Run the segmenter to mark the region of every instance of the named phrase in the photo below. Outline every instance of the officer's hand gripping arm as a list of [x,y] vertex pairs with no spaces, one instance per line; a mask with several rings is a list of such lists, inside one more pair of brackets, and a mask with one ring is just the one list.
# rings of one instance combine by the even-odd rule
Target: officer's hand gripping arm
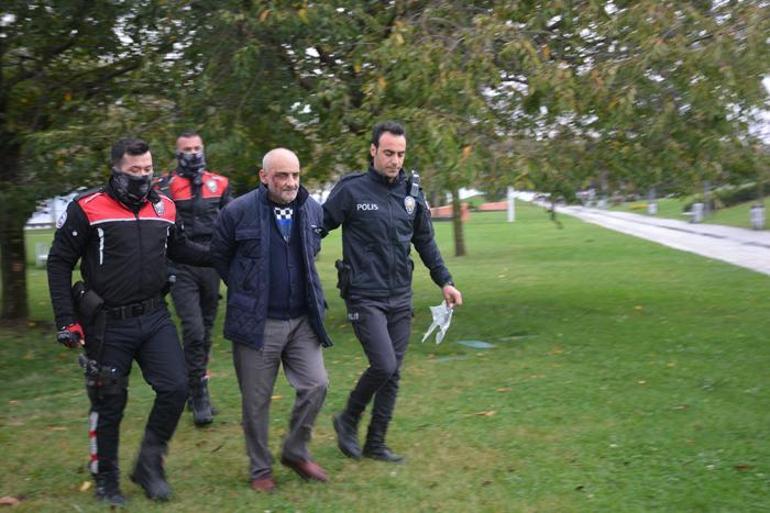
[[323,205],[323,221],[320,233],[323,238],[331,231],[340,226],[344,220],[346,215],[344,186],[340,181],[332,190]]
[[194,242],[187,238],[180,220],[177,217],[177,222],[171,230],[169,235],[168,246],[168,255],[171,260],[184,264],[203,267],[212,267],[212,262],[210,252],[208,246]]

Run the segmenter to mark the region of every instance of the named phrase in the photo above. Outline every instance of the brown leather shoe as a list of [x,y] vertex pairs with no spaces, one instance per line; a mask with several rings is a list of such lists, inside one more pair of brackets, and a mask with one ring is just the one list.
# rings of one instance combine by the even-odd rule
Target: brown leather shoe
[[306,480],[314,480],[322,482],[328,482],[328,476],[320,465],[310,460],[300,461],[290,461],[282,457],[281,463],[287,467],[293,470],[302,478]]
[[275,482],[271,476],[266,477],[252,480],[251,485],[252,489],[258,492],[269,493],[274,491],[276,486]]

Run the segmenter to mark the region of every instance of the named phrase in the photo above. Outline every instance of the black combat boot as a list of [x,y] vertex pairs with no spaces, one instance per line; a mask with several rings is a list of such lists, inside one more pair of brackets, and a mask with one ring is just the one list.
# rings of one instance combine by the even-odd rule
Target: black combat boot
[[360,419],[360,414],[351,414],[347,409],[333,416],[333,425],[337,436],[338,446],[342,453],[351,458],[356,459],[360,459],[362,454],[358,439],[358,426]]
[[190,404],[193,414],[193,420],[195,425],[199,427],[207,425],[213,422],[213,413],[207,386],[208,378],[204,376],[200,381],[192,386],[190,392]]
[[133,472],[130,477],[132,481],[143,488],[147,497],[153,500],[161,501],[165,501],[169,499],[171,495],[171,489],[165,478],[165,473],[163,467],[163,460],[167,447],[166,443],[158,441],[155,436],[146,432],[144,437]]
[[363,449],[363,456],[377,460],[393,463],[399,463],[403,461],[404,457],[395,453],[385,444],[385,437],[387,430],[387,424],[378,422],[373,420],[368,427],[366,442]]
[[94,495],[96,499],[115,507],[121,507],[126,504],[126,500],[119,487],[119,470],[103,472],[93,475],[96,486]]

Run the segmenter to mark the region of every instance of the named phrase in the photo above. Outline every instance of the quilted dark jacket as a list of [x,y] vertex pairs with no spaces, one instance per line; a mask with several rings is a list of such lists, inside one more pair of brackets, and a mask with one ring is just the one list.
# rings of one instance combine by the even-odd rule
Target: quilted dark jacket
[[[266,187],[260,187],[234,200],[225,207],[218,216],[211,245],[212,258],[216,269],[228,287],[224,335],[229,340],[255,348],[262,347],[265,322],[267,315],[270,280],[269,272],[270,232],[273,216],[268,200]],[[323,216],[322,208],[308,193],[306,189],[300,187],[297,198],[296,219],[299,225],[303,263],[305,267],[308,314],[313,329],[324,347],[333,344],[322,324],[326,306],[320,279],[315,267],[314,258],[321,246],[320,228]]]

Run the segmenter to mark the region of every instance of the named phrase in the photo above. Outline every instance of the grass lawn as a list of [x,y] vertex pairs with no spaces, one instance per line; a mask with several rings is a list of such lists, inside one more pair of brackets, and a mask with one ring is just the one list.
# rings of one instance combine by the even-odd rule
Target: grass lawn
[[[330,304],[328,324],[337,345],[324,353],[332,385],[311,445],[315,457],[332,475],[329,485],[305,483],[277,464],[278,491],[272,496],[257,495],[249,489],[237,387],[228,344],[216,329],[211,391],[220,412],[211,428],[196,429],[186,411],[167,458],[168,477],[177,495],[169,504],[152,505],[127,478],[123,485],[132,511],[309,512],[770,512],[770,297],[770,280],[766,276],[615,233],[562,215],[563,230],[557,229],[542,210],[519,202],[515,224],[504,223],[505,213],[473,213],[465,232],[469,256],[452,258],[451,223],[436,223],[439,244],[465,298],[442,345],[418,341],[430,322],[428,306],[440,302],[440,294],[418,263],[412,345],[406,359],[399,402],[389,437],[390,446],[409,457],[403,466],[345,459],[337,450],[329,416],[341,406],[366,361],[348,323],[334,284],[332,264],[340,252],[339,232],[327,238],[319,263]],[[0,331],[1,383],[0,442],[5,452],[0,494],[24,497],[14,512],[104,511],[86,490],[87,404],[74,354],[54,343],[43,271],[32,269],[30,281],[35,322],[23,331]],[[125,475],[129,471],[153,397],[135,367],[122,432],[121,456]],[[281,376],[271,412],[271,445],[277,453],[291,407],[291,390]],[[496,345],[484,351],[459,344],[459,340],[480,340]]]
[[[752,228],[750,220],[750,209],[755,202],[751,201],[729,207],[720,209],[707,215],[704,222],[711,224],[719,224],[739,227],[748,229]],[[660,217],[687,221],[691,218],[682,214],[684,207],[688,202],[688,198],[666,198],[658,200],[658,211],[657,216]],[[647,201],[638,201],[636,202],[626,203],[613,208],[619,210],[640,214],[647,214]],[[770,229],[770,216],[769,214],[765,224],[765,229]]]

